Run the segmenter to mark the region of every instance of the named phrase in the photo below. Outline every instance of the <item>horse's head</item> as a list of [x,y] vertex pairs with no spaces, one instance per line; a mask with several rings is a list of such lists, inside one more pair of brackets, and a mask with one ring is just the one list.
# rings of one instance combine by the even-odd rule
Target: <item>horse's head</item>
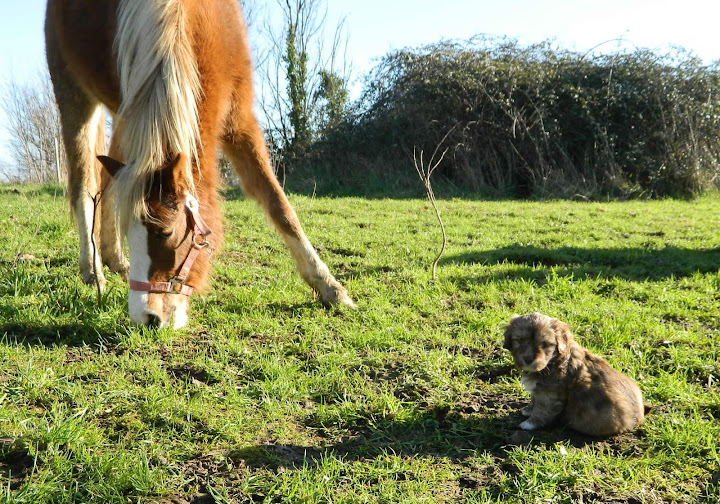
[[[145,186],[144,211],[129,218],[125,228],[129,249],[130,263],[129,278],[130,282],[129,307],[131,322],[154,326],[179,328],[187,324],[190,295],[196,290],[205,287],[209,270],[209,258],[214,246],[214,237],[203,216],[216,223],[219,218],[217,209],[214,204],[203,205],[190,191],[184,177],[186,157],[179,155],[155,172]],[[125,165],[106,156],[99,156],[100,161],[115,179]]]

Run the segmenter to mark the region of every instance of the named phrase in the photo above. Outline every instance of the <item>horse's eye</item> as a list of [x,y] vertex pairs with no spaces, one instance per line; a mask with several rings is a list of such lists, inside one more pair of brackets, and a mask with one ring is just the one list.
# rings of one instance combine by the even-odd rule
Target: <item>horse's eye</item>
[[160,240],[166,240],[172,235],[173,231],[172,229],[161,229],[155,233],[157,238]]

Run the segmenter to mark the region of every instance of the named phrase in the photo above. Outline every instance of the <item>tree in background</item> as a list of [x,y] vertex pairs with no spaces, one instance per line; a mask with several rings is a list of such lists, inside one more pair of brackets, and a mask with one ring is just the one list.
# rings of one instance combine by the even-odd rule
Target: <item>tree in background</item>
[[305,153],[312,143],[328,126],[338,123],[345,112],[348,100],[347,84],[350,72],[345,60],[344,47],[347,41],[344,20],[336,26],[329,46],[325,43],[327,28],[327,0],[276,0],[282,25],[280,30],[267,21],[263,35],[267,43],[267,49],[260,57],[257,64],[260,82],[260,103],[270,144],[280,162],[286,165]]
[[7,178],[36,183],[43,183],[51,181],[62,181],[65,177],[65,157],[61,134],[58,108],[56,104],[49,76],[45,70],[32,83],[22,85],[15,81],[10,81],[2,92],[0,103],[6,115],[10,139],[9,144],[12,157],[15,165],[13,174],[6,166],[3,175]]
[[319,125],[323,131],[337,127],[346,116],[348,112],[349,93],[347,87],[347,79],[328,71],[320,70],[320,80],[319,97],[321,101],[320,112],[320,120]]
[[[265,125],[271,149],[278,164],[283,164],[283,169],[295,159],[302,156],[314,141],[328,129],[340,123],[347,111],[348,101],[347,85],[351,71],[346,63],[345,50],[347,42],[344,19],[338,23],[331,38],[327,38],[327,0],[277,0],[279,27],[267,21],[261,27],[262,5],[255,0],[239,0],[250,32],[256,58],[261,122]],[[63,144],[59,140],[57,154],[54,140],[61,138],[59,117],[49,77],[45,71],[33,82],[26,84],[12,81],[0,93],[0,104],[7,115],[11,154],[14,166],[1,166],[0,172],[5,178],[37,183],[57,180],[62,181],[65,177],[65,157]],[[234,182],[234,175],[221,167],[223,173],[230,182]],[[60,161],[60,167],[56,166],[56,153]]]

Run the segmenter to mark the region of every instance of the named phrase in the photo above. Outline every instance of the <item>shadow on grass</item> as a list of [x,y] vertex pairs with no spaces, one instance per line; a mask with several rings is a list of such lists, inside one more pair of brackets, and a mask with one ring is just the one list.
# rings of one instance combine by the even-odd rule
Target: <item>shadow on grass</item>
[[271,317],[275,316],[282,317],[299,317],[305,315],[310,311],[324,309],[322,303],[318,300],[312,299],[312,293],[308,293],[308,301],[297,303],[284,303],[274,302],[264,303],[252,301],[244,302],[240,302],[235,300],[222,302],[222,311],[244,316],[251,315],[255,316],[259,313],[264,313]]
[[[388,468],[388,456],[406,459],[426,458],[443,465],[453,464],[460,491],[482,490],[499,498],[508,492],[507,485],[525,470],[515,462],[514,451],[528,445],[549,450],[558,450],[557,443],[579,447],[589,445],[620,457],[641,457],[646,450],[638,446],[638,435],[630,434],[607,440],[593,438],[562,429],[526,433],[517,429],[524,418],[520,411],[528,402],[501,385],[497,390],[483,388],[451,405],[428,405],[421,395],[397,391],[405,401],[403,410],[392,417],[385,411],[367,409],[361,404],[349,406],[342,401],[323,403],[313,401],[316,407],[308,410],[302,422],[307,430],[315,434],[315,440],[307,443],[283,443],[271,438],[263,442],[232,450],[223,456],[231,463],[218,464],[201,456],[183,463],[185,477],[202,482],[207,480],[207,471],[197,470],[198,466],[211,465],[212,473],[231,480],[237,473],[237,468],[244,468],[262,478],[268,473],[283,474],[290,472],[325,471],[335,458],[347,463],[359,462],[363,467],[374,464]],[[491,384],[512,373],[512,366],[500,365],[479,367],[478,379]],[[398,480],[418,477],[407,464],[391,464],[396,468],[392,478]],[[403,373],[402,369],[391,368],[370,379],[392,381]],[[264,489],[258,488],[258,494],[241,494],[242,498],[267,503],[269,496]],[[472,459],[490,457],[492,462],[478,467]]]
[[[272,442],[243,448],[232,452],[231,458],[240,459],[250,467],[270,469],[299,469],[310,464],[318,464],[329,456],[335,456],[347,461],[360,461],[378,457],[387,453],[403,457],[428,456],[460,463],[480,452],[489,453],[498,461],[504,472],[517,471],[505,459],[515,447],[529,445],[551,448],[560,443],[580,448],[591,445],[619,456],[632,457],[641,456],[643,452],[636,442],[646,434],[642,430],[613,437],[603,438],[588,436],[560,427],[530,433],[519,429],[519,425],[524,419],[520,411],[528,402],[497,393],[468,404],[460,404],[452,408],[434,407],[419,411],[408,419],[371,422],[361,418],[353,418],[353,425],[343,426],[347,434],[338,440],[329,441],[321,446],[305,446]],[[311,415],[307,422],[308,426],[323,432]]]
[[103,346],[114,341],[117,337],[116,333],[98,331],[91,323],[85,324],[79,322],[75,324],[39,324],[15,322],[0,323],[0,335],[2,342],[29,347],[84,347],[88,346],[92,348]]
[[[459,469],[457,483],[461,492],[481,490],[489,496],[506,497],[509,491],[513,491],[514,482],[524,472],[524,468],[516,463],[512,454],[514,450],[529,446],[558,451],[557,445],[569,445],[580,448],[588,446],[616,457],[633,458],[642,457],[645,450],[639,446],[637,434],[629,434],[608,439],[598,439],[559,429],[529,433],[519,430],[517,426],[523,420],[518,408],[526,404],[499,398],[505,405],[517,408],[511,412],[496,414],[489,412],[469,414],[460,409],[431,408],[406,421],[385,421],[371,427],[367,426],[336,442],[331,442],[319,447],[271,442],[244,448],[230,453],[229,457],[235,464],[262,471],[281,473],[288,471],[322,470],[328,459],[338,458],[344,461],[371,464],[374,458],[381,466],[386,455],[411,459],[418,457],[430,457],[436,459],[438,464],[454,463]],[[475,467],[469,459],[488,453],[492,457],[493,463]],[[410,468],[406,474],[400,465],[392,477],[396,480],[417,477]],[[495,407],[493,398],[483,406]]]
[[30,454],[26,446],[20,441],[10,438],[2,438],[0,441],[0,477],[4,478],[5,487],[10,490],[16,490],[29,478],[33,471],[36,461]]
[[687,277],[697,272],[702,273],[717,272],[720,268],[720,248],[708,249],[688,249],[670,246],[660,249],[629,248],[607,249],[589,249],[573,247],[563,247],[548,249],[531,246],[513,245],[494,250],[462,253],[444,258],[440,264],[479,264],[488,265],[506,263],[516,264],[520,267],[514,272],[489,275],[478,277],[477,282],[489,282],[510,277],[540,280],[546,275],[534,268],[542,267],[554,268],[557,273],[563,276],[572,274],[575,278],[592,277],[620,278],[633,281],[658,280],[673,277]]
[[[399,456],[409,456],[426,455],[441,458],[448,458],[456,462],[463,460],[478,450],[491,452],[495,456],[505,457],[504,446],[508,444],[507,439],[514,429],[512,427],[516,414],[496,416],[463,413],[461,409],[431,408],[414,414],[411,418],[400,420],[385,420],[375,423],[365,418],[353,418],[353,425],[344,426],[345,435],[338,440],[325,443],[321,448],[271,442],[234,451],[231,457],[241,459],[251,467],[260,467],[275,470],[282,467],[298,469],[309,463],[319,463],[330,454],[348,461],[355,461],[378,457],[386,452]],[[317,421],[311,416],[307,422],[309,426],[322,432],[323,428],[318,426]]]

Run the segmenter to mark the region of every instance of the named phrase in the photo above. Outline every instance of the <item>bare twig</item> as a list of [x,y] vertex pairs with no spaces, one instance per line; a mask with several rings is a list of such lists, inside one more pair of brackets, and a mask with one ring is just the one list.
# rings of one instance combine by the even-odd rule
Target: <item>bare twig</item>
[[431,176],[435,170],[444,158],[449,148],[445,149],[437,162],[433,163],[434,158],[437,151],[437,147],[431,158],[429,165],[425,166],[423,158],[424,152],[421,150],[418,157],[416,150],[413,149],[414,166],[425,188],[427,196],[433,207],[441,229],[442,235],[442,244],[440,250],[432,264],[432,280],[436,281],[436,267],[446,248],[447,239],[445,227],[439,210],[431,183]]
[[102,306],[102,287],[100,283],[100,276],[101,272],[97,271],[97,246],[95,238],[96,221],[96,217],[103,191],[101,190],[92,197],[92,200],[94,205],[92,221],[91,235],[90,236],[93,249],[93,260],[94,278],[97,295],[97,302],[99,306]]
[[416,171],[421,180],[426,191],[426,194],[433,207],[441,229],[442,237],[442,244],[439,252],[432,264],[432,280],[436,281],[436,267],[445,250],[447,242],[446,230],[439,210],[431,183],[431,177],[433,173],[442,162],[450,147],[445,148],[437,161],[435,159],[441,147],[445,142],[450,134],[455,130],[460,123],[458,123],[451,127],[436,146],[430,160],[426,166],[424,162],[424,151],[421,150],[418,157],[417,150],[413,147],[413,160]]

